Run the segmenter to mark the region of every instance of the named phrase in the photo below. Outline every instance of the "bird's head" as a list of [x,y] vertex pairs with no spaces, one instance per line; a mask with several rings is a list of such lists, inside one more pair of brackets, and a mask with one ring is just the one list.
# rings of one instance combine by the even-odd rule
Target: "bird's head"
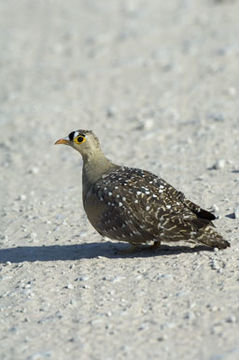
[[99,151],[100,150],[100,146],[98,138],[97,138],[91,130],[75,130],[77,131],[72,131],[69,135],[56,141],[55,144],[61,144],[68,145],[80,152],[83,158],[87,159],[88,157],[93,155]]

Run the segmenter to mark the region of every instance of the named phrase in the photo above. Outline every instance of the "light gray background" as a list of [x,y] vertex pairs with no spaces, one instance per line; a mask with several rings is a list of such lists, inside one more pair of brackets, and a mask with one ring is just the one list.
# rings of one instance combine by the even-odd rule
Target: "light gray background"
[[[182,359],[235,360],[239,358],[239,284],[238,219],[233,216],[239,202],[239,105],[238,101],[239,81],[239,1],[187,0],[145,0],[65,1],[1,0],[0,5],[0,138],[1,189],[0,310],[0,356],[2,360],[76,359]],[[141,253],[131,256],[116,256],[113,248],[125,246],[101,239],[88,222],[82,208],[81,191],[81,160],[79,154],[66,147],[53,147],[54,141],[79,128],[93,129],[99,137],[104,151],[113,161],[150,170],[164,178],[201,206],[216,211],[218,229],[232,244],[231,248],[221,252],[191,250],[185,247],[163,247],[157,254]]]

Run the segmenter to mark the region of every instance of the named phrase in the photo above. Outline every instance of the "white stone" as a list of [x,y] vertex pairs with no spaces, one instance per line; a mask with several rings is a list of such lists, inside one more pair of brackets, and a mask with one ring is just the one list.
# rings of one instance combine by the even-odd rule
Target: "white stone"
[[225,160],[223,159],[219,159],[213,164],[212,169],[219,170],[224,168],[225,166]]
[[213,204],[212,207],[212,212],[218,212],[219,210],[218,206],[215,204]]
[[37,167],[32,167],[29,171],[29,173],[36,174],[39,172],[39,168]]
[[226,318],[226,322],[231,323],[235,323],[237,320],[235,316],[234,315],[230,315]]
[[26,195],[25,194],[21,194],[20,196],[19,194],[18,200],[23,201],[27,200],[26,199]]
[[153,128],[154,124],[154,119],[150,118],[148,118],[144,120],[144,128],[149,130],[149,129]]
[[70,284],[69,284],[65,287],[68,289],[74,289],[74,285]]
[[239,219],[239,205],[237,205],[234,212],[234,215],[236,219]]

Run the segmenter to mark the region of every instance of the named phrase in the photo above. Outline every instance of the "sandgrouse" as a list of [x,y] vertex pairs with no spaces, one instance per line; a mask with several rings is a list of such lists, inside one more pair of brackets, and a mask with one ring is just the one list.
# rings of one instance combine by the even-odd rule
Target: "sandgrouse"
[[157,248],[161,241],[168,243],[183,240],[218,248],[223,249],[231,245],[214,230],[212,221],[215,216],[189,200],[166,181],[147,171],[136,168],[116,165],[106,158],[101,149],[99,141],[91,130],[78,130],[70,133],[67,137],[58,140],[55,144],[63,144],[68,145],[81,153],[83,160],[83,171],[82,175],[83,185],[83,205],[89,220],[93,226],[102,236],[128,242],[134,246],[154,241],[153,247]]

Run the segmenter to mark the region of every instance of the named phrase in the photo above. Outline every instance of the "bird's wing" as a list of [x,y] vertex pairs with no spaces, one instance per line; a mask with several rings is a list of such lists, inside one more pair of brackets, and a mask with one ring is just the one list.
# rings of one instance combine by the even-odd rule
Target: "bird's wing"
[[201,218],[210,221],[212,221],[216,219],[215,215],[208,211],[203,209],[194,203],[187,199],[184,199],[184,203],[190,210],[196,214],[198,218]]
[[[196,232],[214,219],[213,215],[186,199],[184,195],[166,182],[153,174],[144,170],[129,168],[121,168],[110,174],[103,180],[106,185],[103,189],[100,183],[98,183],[102,197],[112,209],[112,214],[118,214],[120,223],[131,223],[132,227],[153,235],[156,237],[159,233],[170,233],[174,232],[179,234]],[[106,216],[110,216],[110,210]]]

